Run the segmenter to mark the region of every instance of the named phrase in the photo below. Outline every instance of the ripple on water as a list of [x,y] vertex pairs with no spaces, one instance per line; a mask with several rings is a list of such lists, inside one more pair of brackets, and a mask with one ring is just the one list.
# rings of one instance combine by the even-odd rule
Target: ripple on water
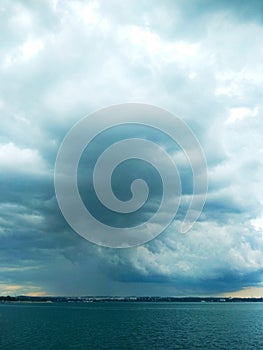
[[205,349],[210,350],[215,349],[248,350],[263,348],[263,304],[255,303],[228,303],[224,304],[176,303],[119,303],[70,304],[0,304],[0,350],[63,349],[115,349]]

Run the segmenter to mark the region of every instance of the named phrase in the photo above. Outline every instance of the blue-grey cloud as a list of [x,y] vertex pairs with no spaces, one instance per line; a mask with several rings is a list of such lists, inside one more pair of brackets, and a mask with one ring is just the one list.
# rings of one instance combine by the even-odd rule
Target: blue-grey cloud
[[[263,57],[262,50],[262,1],[178,1],[121,3],[117,1],[50,1],[43,3],[16,1],[2,1],[0,8],[1,45],[0,50],[0,116],[1,120],[0,141],[0,293],[41,292],[59,294],[202,294],[230,292],[251,286],[260,286],[262,282],[262,221],[262,170],[262,85]],[[179,165],[183,184],[183,202],[175,222],[157,239],[141,247],[121,251],[100,248],[84,240],[71,230],[60,213],[55,196],[53,182],[53,169],[58,149],[66,132],[81,118],[102,106],[133,101],[154,104],[165,108],[185,120],[199,138],[208,161],[209,189],[207,203],[199,221],[188,235],[182,237],[178,232],[179,222],[185,213],[188,195],[192,189],[192,176],[179,151],[170,146],[166,139],[152,133],[147,136],[167,148]],[[115,192],[122,198],[129,196],[129,182],[134,164],[128,164],[115,172]],[[136,164],[136,172],[142,171],[152,186],[153,202],[148,204],[150,212],[158,204],[159,188],[158,177],[151,177],[149,169]],[[94,161],[101,148],[101,144],[94,142],[90,162]],[[111,135],[109,141],[116,137],[124,137],[134,130],[122,130],[121,134]],[[95,211],[108,217],[98,206]],[[78,178],[86,180],[84,172]],[[85,180],[81,185],[85,194]]]

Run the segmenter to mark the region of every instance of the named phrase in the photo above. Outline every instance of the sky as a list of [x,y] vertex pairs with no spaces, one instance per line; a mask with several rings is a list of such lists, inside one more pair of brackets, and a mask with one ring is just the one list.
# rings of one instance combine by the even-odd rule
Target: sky
[[[182,0],[168,1],[85,1],[72,0],[20,1],[0,0],[0,126],[0,295],[11,295],[222,295],[263,296],[263,118],[263,2],[259,0],[243,1]],[[82,238],[68,224],[59,209],[55,194],[53,176],[56,156],[63,138],[76,122],[93,112],[107,106],[130,102],[156,105],[180,117],[192,130],[202,146],[207,161],[208,175],[208,189],[207,200],[202,214],[189,233],[181,234],[178,229],[184,213],[184,207],[164,232],[152,241],[134,248],[120,249],[101,247]],[[116,174],[118,195],[126,199],[122,189],[132,168],[140,169],[141,164],[129,163],[123,173]],[[105,142],[133,132],[137,135],[144,135],[145,130],[122,130],[105,136]],[[183,196],[187,197],[192,187],[188,168],[183,177]],[[158,175],[148,177],[155,199],[159,194]],[[100,142],[93,144],[92,157],[100,151]],[[149,138],[165,144],[162,138],[150,133]],[[172,153],[180,164],[180,152],[173,148]],[[104,212],[97,205],[95,212],[110,220]],[[84,198],[89,194],[80,182]],[[142,172],[147,175],[151,168]],[[138,218],[131,217],[134,223]]]

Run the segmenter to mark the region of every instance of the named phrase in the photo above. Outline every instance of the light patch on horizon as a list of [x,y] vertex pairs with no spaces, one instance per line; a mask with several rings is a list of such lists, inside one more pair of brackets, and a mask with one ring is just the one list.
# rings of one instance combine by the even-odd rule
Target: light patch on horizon
[[37,286],[31,285],[8,284],[5,284],[0,282],[0,295],[3,295],[8,296],[6,295],[13,296],[23,295],[32,296],[46,296],[47,294],[46,292],[39,290],[41,289]]
[[221,294],[221,296],[226,297],[230,297],[235,298],[233,297],[242,298],[262,298],[263,296],[263,287],[251,287],[249,288],[245,288],[239,291],[234,292],[226,293]]

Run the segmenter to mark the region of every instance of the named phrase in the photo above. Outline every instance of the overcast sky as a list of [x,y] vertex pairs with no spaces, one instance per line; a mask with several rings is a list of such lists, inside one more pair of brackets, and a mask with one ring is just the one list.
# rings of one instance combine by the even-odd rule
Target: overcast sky
[[[263,295],[263,109],[263,2],[259,0],[242,1],[183,0],[167,1],[80,1],[76,0],[16,1],[0,0],[0,126],[0,294],[99,295]],[[86,241],[71,229],[59,210],[54,192],[53,171],[57,152],[66,133],[75,123],[88,114],[106,106],[126,102],[138,102],[156,105],[166,109],[186,122],[198,138],[204,150],[208,165],[209,188],[206,206],[200,219],[186,236],[179,233],[180,214],[166,231],[149,243],[135,248],[123,249],[103,248]],[[185,179],[185,194],[191,183]],[[119,184],[127,177],[119,175]]]

